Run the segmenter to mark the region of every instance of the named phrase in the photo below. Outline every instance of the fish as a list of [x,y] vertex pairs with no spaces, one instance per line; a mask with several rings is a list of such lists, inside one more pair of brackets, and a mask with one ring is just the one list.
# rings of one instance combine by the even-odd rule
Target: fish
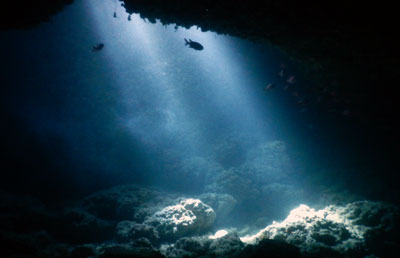
[[104,48],[104,44],[102,43],[98,43],[100,44],[96,44],[96,45],[92,47],[92,52],[98,52]]
[[284,74],[284,70],[282,68],[278,74],[278,76],[282,78]]
[[285,81],[290,84],[294,84],[295,82],[295,77],[293,75],[289,76],[289,78]]
[[264,89],[264,91],[267,91],[275,87],[275,84],[273,83],[269,83]]
[[200,43],[190,40],[192,39],[186,40],[188,39],[184,38],[185,42],[185,45],[189,45],[189,49],[190,48],[200,51],[204,49],[204,48]]

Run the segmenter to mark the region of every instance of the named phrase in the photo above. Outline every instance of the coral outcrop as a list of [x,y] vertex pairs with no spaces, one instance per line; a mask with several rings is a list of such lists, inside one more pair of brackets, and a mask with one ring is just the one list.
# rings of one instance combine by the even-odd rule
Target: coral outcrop
[[213,209],[198,199],[188,198],[190,199],[183,199],[179,204],[166,207],[147,218],[144,223],[155,227],[160,234],[161,237],[169,239],[172,238],[172,239],[184,236],[186,234],[190,234],[198,232],[203,232],[211,226],[214,222],[216,215]]
[[[392,248],[398,240],[398,221],[400,217],[399,211],[397,207],[380,202],[360,201],[341,206],[331,205],[323,209],[316,210],[305,205],[301,205],[297,208],[292,210],[287,218],[281,222],[274,222],[256,234],[251,236],[241,237],[242,241],[249,244],[255,244],[264,239],[280,240],[299,247],[302,253],[307,255],[326,256],[339,256],[343,255],[352,257],[356,256],[369,255],[385,256]],[[381,241],[382,238],[388,241]]]

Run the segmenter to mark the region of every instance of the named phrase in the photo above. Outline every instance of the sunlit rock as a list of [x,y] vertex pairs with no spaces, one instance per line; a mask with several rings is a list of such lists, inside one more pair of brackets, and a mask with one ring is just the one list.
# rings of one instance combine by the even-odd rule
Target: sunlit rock
[[209,236],[209,239],[217,239],[223,237],[228,234],[228,231],[224,230],[219,230],[213,235]]
[[213,209],[209,206],[203,203],[201,200],[197,199],[188,198],[181,201],[180,204],[181,205],[186,209],[192,211],[193,213],[196,217],[196,224],[200,225],[200,227],[205,229],[211,227],[214,222],[216,215]]
[[244,247],[243,243],[236,232],[231,232],[233,233],[226,234],[225,236],[218,238],[211,242],[210,247],[209,246],[210,252],[215,256],[210,256],[213,257],[237,257],[241,252]]
[[221,237],[217,239],[210,239],[207,237],[187,237],[181,238],[174,244],[169,245],[165,245],[161,248],[161,252],[167,257],[172,258],[195,257],[239,257],[240,254],[244,247],[244,245],[240,240],[237,234],[233,232]]
[[282,240],[299,247],[303,254],[331,255],[336,253],[347,254],[366,252],[360,254],[373,254],[374,248],[379,251],[381,247],[373,247],[382,241],[373,242],[368,239],[373,235],[376,241],[379,236],[386,237],[396,231],[396,222],[399,218],[399,212],[396,207],[386,204],[378,202],[360,201],[341,206],[332,205],[320,210],[316,210],[305,205],[301,205],[297,208],[292,210],[287,218],[281,222],[275,222],[254,235],[242,237],[241,240],[248,244],[255,244],[264,239]]
[[214,222],[216,215],[212,208],[201,201],[197,199],[187,198],[189,199],[183,199],[178,205],[168,206],[157,212],[145,220],[145,224],[154,226],[160,234],[160,237],[167,238],[175,238],[183,236],[186,234],[190,234],[198,232],[202,232],[209,228]]

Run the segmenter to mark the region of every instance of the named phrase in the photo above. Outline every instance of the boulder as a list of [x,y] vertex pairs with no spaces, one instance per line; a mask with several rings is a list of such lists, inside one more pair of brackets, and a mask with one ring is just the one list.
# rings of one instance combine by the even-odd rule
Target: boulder
[[198,233],[206,231],[214,222],[216,215],[212,208],[201,201],[197,199],[188,198],[182,200],[176,205],[166,207],[146,219],[144,223],[155,227],[159,233],[161,238],[166,239],[176,239],[188,234]]
[[254,235],[240,238],[242,241],[248,244],[257,244],[263,239],[280,240],[299,247],[301,252],[306,255],[327,256],[365,256],[369,255],[382,256],[388,256],[384,252],[391,246],[398,245],[398,223],[400,216],[398,208],[392,205],[380,202],[360,201],[341,206],[331,205],[320,210],[316,210],[305,205],[302,205],[292,210],[287,218],[281,222],[274,222]]

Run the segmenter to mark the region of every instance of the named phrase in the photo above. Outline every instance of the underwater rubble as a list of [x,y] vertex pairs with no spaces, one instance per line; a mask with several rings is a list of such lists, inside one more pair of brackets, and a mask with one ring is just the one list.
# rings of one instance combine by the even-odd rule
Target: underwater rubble
[[[63,203],[55,207],[49,207],[31,196],[11,194],[0,192],[0,241],[8,247],[3,251],[4,257],[76,258],[147,257],[262,257],[266,254],[270,257],[368,257],[394,257],[399,247],[399,210],[397,206],[388,203],[364,200],[359,197],[340,192],[333,184],[321,192],[318,197],[306,198],[312,191],[296,184],[297,171],[289,158],[284,142],[280,141],[263,142],[243,148],[230,142],[236,140],[228,137],[216,145],[215,153],[207,157],[188,158],[171,165],[174,173],[182,175],[181,183],[186,184],[197,181],[185,176],[192,171],[194,178],[206,175],[206,182],[202,187],[203,191],[186,194],[132,184],[122,185],[98,191],[68,204]],[[222,150],[232,151],[232,156],[246,157],[239,163],[225,163],[225,168],[214,160],[215,156],[227,152]]]
[[303,204],[292,210],[282,222],[275,221],[255,234],[242,235],[240,227],[227,227],[222,231],[223,223],[215,224],[219,212],[225,208],[229,211],[223,214],[227,217],[233,216],[233,197],[226,194],[209,193],[198,196],[179,196],[147,188],[130,185],[124,185],[94,193],[73,205],[58,211],[51,211],[42,206],[36,201],[20,197],[13,198],[14,209],[1,205],[1,221],[0,241],[8,247],[3,252],[4,257],[65,257],[69,258],[152,257],[261,257],[265,255],[272,257],[365,257],[394,257],[398,248],[400,212],[397,207],[388,203],[368,201],[359,201],[341,205],[331,205],[318,210]]
[[162,239],[174,239],[189,234],[197,232],[203,232],[212,226],[216,216],[214,210],[209,206],[197,199],[188,198],[181,201],[176,205],[166,207],[148,217],[143,223],[146,225],[154,226]]
[[305,205],[301,205],[297,208],[292,210],[287,218],[281,222],[274,222],[254,235],[242,237],[241,240],[248,244],[256,244],[265,239],[280,240],[299,247],[302,253],[309,256],[326,257],[361,257],[372,254],[382,257],[387,257],[389,252],[394,252],[393,247],[398,246],[399,212],[398,208],[394,206],[380,202],[362,201],[358,201],[342,206],[331,205],[320,210],[316,210]]

